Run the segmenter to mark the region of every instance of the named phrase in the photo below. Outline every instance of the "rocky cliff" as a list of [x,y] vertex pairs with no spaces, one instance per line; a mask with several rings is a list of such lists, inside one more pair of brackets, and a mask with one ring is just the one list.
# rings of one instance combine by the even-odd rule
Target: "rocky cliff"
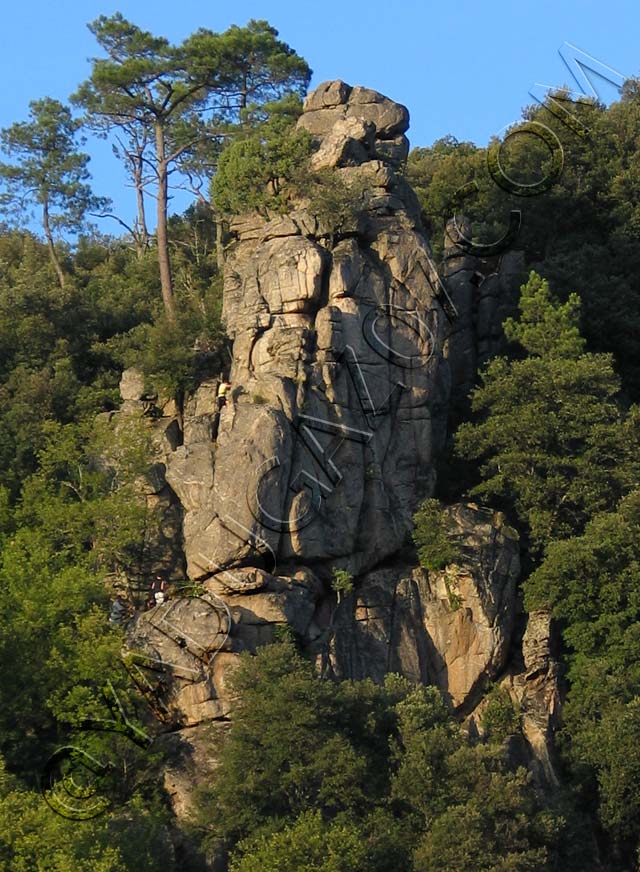
[[248,214],[231,223],[224,265],[224,320],[233,343],[232,394],[222,414],[215,447],[205,420],[213,411],[207,385],[200,387],[187,414],[184,442],[167,464],[167,479],[185,507],[185,548],[190,578],[204,578],[219,568],[264,561],[266,552],[279,567],[318,566],[321,573],[334,564],[358,575],[396,552],[406,539],[417,502],[432,492],[435,475],[432,456],[442,442],[448,393],[448,366],[441,355],[447,320],[442,303],[447,301],[421,229],[415,197],[395,167],[406,153],[407,110],[373,92],[334,81],[308,97],[300,125],[309,129],[318,143],[314,165],[332,169],[345,188],[363,192],[352,223],[337,233],[304,208],[268,220]]
[[[419,568],[411,543],[412,516],[421,501],[434,493],[436,458],[446,439],[453,378],[454,398],[462,396],[473,382],[479,357],[492,352],[474,339],[474,264],[459,251],[448,250],[446,288],[433,263],[415,197],[401,172],[408,150],[408,110],[376,92],[337,81],[323,84],[307,98],[299,123],[314,139],[313,167],[327,171],[352,197],[350,217],[337,227],[302,198],[286,216],[242,215],[230,223],[224,255],[224,320],[234,348],[228,400],[217,420],[216,381],[203,382],[186,400],[180,415],[172,404],[159,408],[153,426],[158,448],[155,484],[149,486],[179,555],[165,562],[178,578],[183,556],[188,577],[199,586],[139,616],[130,632],[129,647],[165,667],[170,678],[156,688],[170,744],[180,737],[187,742],[201,771],[209,765],[201,736],[213,725],[223,727],[233,710],[227,679],[240,653],[269,642],[278,626],[289,626],[325,675],[381,680],[389,670],[441,687],[453,710],[472,719],[489,681],[501,679],[529,716],[529,739],[545,775],[553,776],[547,740],[557,695],[544,615],[523,635],[518,633],[519,539],[500,514],[470,503],[448,508],[458,559],[437,574]],[[486,286],[480,302],[489,343],[500,306],[499,279]],[[144,414],[143,388],[129,371],[123,382],[124,412]],[[190,777],[184,765],[166,773],[179,812],[188,798]],[[332,582],[337,571],[353,583],[337,593]]]

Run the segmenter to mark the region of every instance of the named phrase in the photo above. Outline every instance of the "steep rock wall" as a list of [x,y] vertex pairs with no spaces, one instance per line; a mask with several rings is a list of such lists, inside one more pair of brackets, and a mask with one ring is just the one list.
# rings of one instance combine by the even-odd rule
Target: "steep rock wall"
[[[518,540],[499,513],[467,503],[448,509],[461,556],[441,573],[420,570],[410,543],[411,518],[421,500],[433,494],[436,457],[446,438],[452,380],[459,399],[474,379],[477,362],[492,349],[479,348],[474,330],[473,263],[457,250],[447,252],[451,287],[445,288],[433,264],[414,195],[400,171],[407,149],[408,110],[375,92],[336,81],[321,85],[307,100],[299,123],[315,140],[314,166],[330,170],[357,196],[349,222],[337,229],[318,217],[303,199],[285,216],[241,215],[230,224],[224,264],[224,317],[233,348],[230,394],[218,420],[215,380],[202,382],[177,417],[169,405],[158,411],[160,494],[165,487],[180,508],[183,530],[175,543],[191,580],[200,585],[139,616],[129,632],[129,647],[156,663],[170,664],[154,690],[169,744],[184,742],[198,761],[206,760],[210,725],[223,729],[234,708],[228,680],[239,654],[269,642],[278,626],[291,627],[323,673],[339,678],[383,678],[390,670],[440,687],[456,712],[472,714],[488,681],[501,679],[529,713],[530,746],[539,759],[548,741],[558,691],[551,659],[538,671],[512,647],[517,620]],[[189,781],[180,766],[166,771],[177,812],[188,806]],[[337,597],[330,581],[336,568],[353,575],[354,592]],[[125,405],[143,401],[134,374],[124,373]],[[541,768],[548,777],[553,770],[548,753]]]
[[[330,561],[358,575],[396,551],[405,542],[418,501],[432,492],[435,476],[432,457],[443,440],[448,391],[448,366],[442,357],[446,298],[418,220],[414,195],[393,167],[406,151],[404,132],[408,124],[407,110],[375,93],[338,82],[323,86],[308,98],[300,125],[310,130],[318,142],[315,162],[334,169],[343,183],[362,192],[351,226],[335,234],[304,208],[267,220],[254,213],[232,222],[225,254],[224,319],[233,344],[232,397],[222,413],[215,452],[207,428],[185,427],[185,443],[170,459],[166,476],[185,507],[185,545],[189,576],[202,579],[221,567],[253,563],[268,552],[277,564],[310,564]],[[210,414],[206,385],[197,392],[194,403]]]

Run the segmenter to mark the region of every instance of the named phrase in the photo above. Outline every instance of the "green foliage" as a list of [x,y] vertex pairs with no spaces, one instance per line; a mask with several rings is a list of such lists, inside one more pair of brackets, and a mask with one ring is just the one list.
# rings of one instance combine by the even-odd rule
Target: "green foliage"
[[125,337],[120,337],[111,344],[112,353],[121,360],[124,366],[134,366],[144,371],[150,392],[166,397],[180,397],[189,389],[194,388],[203,377],[217,374],[228,366],[225,335],[221,323],[221,283],[216,280],[212,287],[203,294],[178,295],[179,304],[176,316],[172,319],[164,313],[158,315],[153,323],[141,325]]
[[331,586],[333,590],[337,595],[337,601],[340,603],[342,595],[351,593],[353,589],[353,577],[351,573],[346,570],[335,567],[332,570],[332,575]]
[[520,715],[519,708],[515,703],[507,690],[496,686],[488,696],[487,703],[482,715],[482,725],[488,737],[493,740],[501,741],[520,731]]
[[307,812],[282,830],[269,836],[264,836],[253,842],[242,843],[238,849],[241,856],[230,865],[231,872],[297,872],[302,869],[312,869],[321,872],[362,872],[371,868],[368,864],[367,847],[360,829],[353,823],[339,823],[325,824],[319,812]]
[[[219,34],[202,29],[175,46],[115,14],[90,25],[103,52],[76,97],[94,131],[119,138],[116,149],[138,194],[138,213],[127,238],[81,237],[73,248],[60,234],[76,239],[88,212],[107,206],[91,193],[79,125],[65,106],[49,98],[30,103],[30,119],[2,130],[0,141],[10,162],[0,164],[3,209],[23,221],[25,205],[40,209],[46,246],[26,232],[0,231],[0,660],[0,750],[8,762],[0,766],[0,868],[20,872],[143,872],[176,867],[157,790],[159,760],[122,737],[86,728],[86,720],[109,717],[104,692],[107,679],[135,724],[141,716],[140,701],[119,661],[123,631],[108,625],[106,574],[135,565],[147,516],[134,484],[145,472],[149,448],[145,427],[120,432],[95,414],[116,407],[122,366],[142,367],[151,392],[179,398],[200,379],[226,368],[219,270],[220,218],[240,211],[286,212],[294,196],[317,218],[319,237],[354,233],[367,191],[348,172],[310,171],[311,137],[294,127],[311,70],[265,20]],[[412,153],[408,167],[438,254],[446,222],[454,212],[470,215],[475,239],[488,242],[503,235],[510,208],[525,208],[518,242],[532,275],[522,291],[519,319],[505,322],[510,356],[491,361],[474,396],[474,420],[461,426],[457,446],[469,461],[480,461],[482,481],[473,492],[513,508],[529,537],[530,574],[523,586],[527,609],[550,609],[560,630],[568,684],[560,748],[582,803],[595,817],[612,872],[634,867],[640,839],[640,670],[638,409],[623,409],[620,391],[640,396],[638,272],[640,88],[631,81],[610,109],[588,100],[572,107],[591,134],[580,137],[560,125],[549,104],[524,111],[558,132],[566,155],[564,173],[543,196],[522,201],[503,192],[487,174],[487,150],[448,137]],[[384,684],[321,681],[284,626],[273,645],[242,658],[234,681],[239,700],[214,782],[202,791],[199,827],[208,844],[228,850],[232,872],[308,869],[381,872],[549,870],[583,872],[597,865],[590,835],[570,803],[537,795],[528,774],[505,760],[503,740],[519,729],[519,712],[505,691],[492,691],[483,715],[487,742],[466,741],[437,691],[389,675]],[[30,787],[52,749],[69,740],[115,765],[101,786],[114,806],[99,819],[73,822],[57,816]],[[458,559],[446,512],[434,499],[416,513],[414,538],[423,567],[438,571]],[[500,156],[506,171],[525,183],[541,177],[551,166],[545,145],[522,133],[504,141]],[[149,178],[166,218],[170,174],[198,196],[199,206],[159,223],[156,249],[144,224]],[[335,569],[332,582],[339,601],[354,585],[348,572]],[[216,168],[213,216],[203,195]],[[161,315],[157,298],[168,289],[174,306]],[[452,610],[463,604],[445,579]]]
[[548,608],[560,623],[567,654],[571,686],[564,712],[564,751],[577,777],[588,791],[598,790],[600,820],[617,842],[630,850],[629,843],[636,845],[640,836],[638,824],[640,779],[638,690],[640,683],[637,649],[640,631],[640,494],[635,490],[622,501],[616,511],[596,516],[586,527],[583,535],[549,545],[541,564],[527,581],[525,588],[526,603],[529,608]]
[[[493,182],[484,175],[484,153],[471,142],[459,142],[453,135],[437,140],[430,148],[416,148],[411,151],[407,164],[407,179],[418,196],[434,253],[441,256],[446,223],[454,214],[463,210],[474,218],[484,213],[480,205],[472,211],[469,207],[476,205],[476,200],[462,202],[456,198],[457,192],[474,178],[486,183],[486,193],[484,186],[482,193],[486,198],[492,190]],[[476,221],[474,238],[482,241],[491,239],[491,228],[483,227]]]
[[78,151],[78,143],[85,141],[77,137],[81,122],[72,118],[70,110],[58,101],[50,98],[30,102],[30,121],[16,123],[0,132],[0,143],[4,152],[12,157],[13,163],[0,163],[0,178],[7,189],[0,203],[17,215],[21,226],[24,226],[26,208],[35,203],[41,210],[45,233],[56,230],[70,230],[75,233],[80,230],[87,212],[105,204],[93,196],[87,181],[89,156]]
[[[116,320],[111,330],[105,329],[101,338],[91,343],[91,351],[101,361],[107,360],[115,370],[135,365],[145,373],[150,393],[157,393],[165,397],[179,397],[200,378],[219,373],[228,363],[225,337],[221,322],[222,293],[215,253],[215,227],[210,211],[202,207],[191,207],[184,215],[172,217],[169,222],[174,267],[177,313],[173,320],[161,311],[156,301],[158,292],[157,273],[149,253],[142,258],[119,254],[89,271],[89,289],[96,297],[95,306],[111,305],[116,319],[122,312],[122,321]],[[128,299],[132,306],[126,319],[125,305]],[[140,300],[139,282],[147,294]],[[105,301],[102,296],[108,291],[110,295]]]
[[391,786],[394,800],[406,807],[415,827],[422,831],[415,848],[413,869],[417,872],[430,872],[437,869],[457,870],[464,868],[492,871],[499,869],[553,869],[563,822],[552,811],[539,808],[530,785],[530,775],[523,769],[512,772],[505,768],[499,751],[483,746],[469,746],[464,743],[458,729],[450,720],[437,692],[430,688],[419,688],[397,706],[399,714],[399,740],[395,751],[398,767]]
[[527,283],[522,289],[519,305],[520,313],[519,321],[510,318],[505,321],[504,328],[507,339],[518,344],[524,348],[528,355],[545,359],[556,358],[571,360],[579,358],[585,352],[585,342],[579,331],[580,299],[577,294],[571,294],[565,305],[553,300],[550,291],[549,284],[538,275],[532,272]]
[[146,808],[139,799],[132,800],[127,808],[114,815],[107,815],[88,821],[80,822],[69,820],[54,813],[38,793],[24,789],[5,771],[4,764],[0,759],[0,868],[5,872],[32,872],[46,869],[52,872],[154,872],[160,867],[170,872],[176,868],[166,826],[166,816],[154,809]]
[[342,233],[355,232],[357,228],[358,213],[364,206],[366,193],[369,186],[362,176],[355,177],[345,176],[335,169],[324,169],[311,173],[305,184],[303,193],[308,199],[308,210],[317,218],[321,235],[334,237]]
[[[261,829],[270,830],[278,821],[317,807],[330,814],[364,812],[371,808],[380,776],[366,750],[387,728],[382,702],[391,691],[368,684],[357,690],[347,684],[339,688],[318,678],[311,664],[301,658],[290,642],[281,642],[260,650],[254,658],[246,656],[233,681],[239,699],[234,727],[221,753],[221,770],[208,796],[201,798],[202,816],[214,839],[237,840]],[[351,711],[355,736],[340,728]],[[370,707],[364,704],[363,693],[367,696]]]
[[523,768],[509,775],[491,771],[492,760],[478,755],[476,759],[464,759],[463,767],[471,766],[470,777],[456,765],[463,761],[458,757],[451,761],[453,779],[466,786],[468,797],[465,803],[452,803],[438,815],[414,853],[414,872],[457,872],[465,867],[484,872],[500,872],[508,870],[516,872],[538,872],[561,868],[556,857],[557,846],[562,833],[563,822],[551,813],[538,810],[530,784],[530,777]]
[[[506,321],[507,338],[518,343],[527,356],[509,360],[500,357],[490,363],[473,398],[473,410],[482,416],[478,422],[462,424],[458,436],[458,449],[471,459],[481,459],[483,480],[473,492],[509,502],[528,529],[533,545],[533,570],[524,586],[527,609],[549,609],[561,628],[570,689],[563,711],[562,751],[593,812],[597,814],[615,852],[627,860],[635,854],[640,833],[637,825],[640,763],[637,757],[638,720],[637,701],[640,676],[637,665],[637,646],[640,635],[639,565],[638,408],[623,411],[618,400],[619,383],[608,355],[588,354],[578,328],[579,305],[572,294],[563,305],[552,300],[548,284],[534,273],[522,290],[519,321]],[[486,714],[498,717],[498,735],[511,718],[510,712],[490,710]]]
[[418,555],[421,566],[432,571],[438,571],[456,560],[457,554],[457,548],[451,537],[450,528],[446,511],[437,499],[429,499],[424,501],[414,516],[414,523],[413,540],[418,550]]
[[260,106],[291,94],[302,94],[311,76],[307,63],[278,38],[278,32],[265,21],[252,21],[244,28],[234,26],[222,34],[201,28],[177,46],[144,30],[117,13],[109,17],[102,15],[89,26],[106,56],[94,59],[89,79],[82,84],[72,99],[86,111],[88,123],[105,136],[116,133],[118,145],[116,152],[124,161],[138,196],[138,215],[133,234],[141,251],[147,246],[145,198],[149,185],[157,203],[157,251],[164,306],[170,321],[176,314],[170,254],[167,235],[168,193],[171,175],[180,173],[185,186],[201,198],[206,178],[212,174],[226,139],[237,129],[243,112],[251,105]]
[[301,103],[291,98],[280,103],[266,106],[256,120],[254,112],[253,125],[245,127],[244,134],[230,145],[221,156],[212,185],[212,198],[214,209],[222,215],[240,214],[251,210],[283,212],[287,211],[292,191],[301,186],[308,172],[308,162],[311,152],[311,138],[305,130],[296,130],[295,123],[301,111]]
[[575,296],[562,305],[551,299],[548,283],[534,273],[522,290],[519,322],[508,321],[505,326],[508,337],[520,344],[528,355],[523,359],[494,358],[484,370],[481,386],[472,393],[472,408],[479,421],[464,423],[457,433],[457,448],[462,457],[481,460],[482,481],[471,493],[484,497],[504,499],[516,512],[538,550],[546,542],[580,532],[590,515],[614,506],[621,495],[638,481],[638,412],[634,409],[627,415],[622,414],[617,399],[620,387],[610,356],[584,353],[577,327],[578,310]]
[[[417,191],[436,253],[441,253],[446,222],[455,213],[471,218],[474,240],[485,243],[499,240],[507,230],[510,209],[522,210],[522,227],[511,248],[524,251],[526,270],[534,269],[548,280],[553,292],[558,296],[579,287],[582,299],[582,327],[590,351],[612,353],[624,388],[635,400],[640,394],[640,299],[636,291],[636,277],[640,268],[637,232],[640,209],[640,180],[638,172],[640,93],[636,79],[625,84],[620,100],[607,107],[591,100],[571,101],[566,93],[557,93],[544,104],[525,108],[522,117],[547,125],[559,138],[564,152],[564,170],[551,187],[539,196],[523,198],[507,193],[495,183],[487,169],[487,149],[446,137],[427,148],[414,150],[408,160],[408,177]],[[530,183],[543,178],[549,170],[549,152],[545,144],[530,132],[508,137],[499,158],[510,177]],[[578,135],[560,120],[562,104],[582,124],[582,135]],[[511,129],[527,130],[521,121]],[[490,271],[494,263],[486,263],[482,270]]]
[[[145,525],[146,507],[133,486],[146,454],[142,437],[139,442],[135,432],[105,434],[100,426],[47,422],[47,442],[39,454],[39,471],[25,480],[12,520],[14,529],[0,544],[0,599],[1,657],[12,664],[0,683],[0,749],[14,770],[24,772],[49,755],[60,723],[74,724],[100,704],[100,688],[111,674],[117,687],[125,687],[124,672],[118,665],[121,636],[107,624],[108,594],[103,581],[105,573],[135,560]],[[104,465],[105,439],[109,445],[113,466]]]
[[358,211],[362,208],[367,187],[366,180],[346,178],[334,169],[313,170],[311,166],[312,140],[307,131],[296,129],[295,123],[301,111],[301,103],[289,97],[277,104],[269,105],[251,116],[251,124],[222,154],[212,185],[212,200],[215,211],[226,217],[255,210],[267,217],[272,213],[286,213],[294,200],[302,202],[317,221],[320,235],[333,237],[356,228]]
[[450,581],[447,573],[445,572],[444,582],[445,584],[448,602],[451,610],[456,611],[462,607],[464,601],[461,595],[451,589]]
[[322,680],[288,641],[261,648],[255,657],[244,656],[233,682],[239,695],[239,709],[220,753],[215,783],[199,797],[200,822],[212,844],[224,842],[231,856],[231,870],[320,868],[385,872],[472,868],[492,872],[509,869],[564,870],[589,868],[569,865],[558,841],[566,826],[557,811],[541,807],[525,770],[510,771],[498,747],[467,744],[436,688],[416,687],[394,675],[380,688],[367,681],[334,683]]
[[66,262],[67,276],[64,293],[52,284],[46,248],[29,234],[13,232],[0,235],[0,482],[9,487],[15,497],[21,481],[36,469],[38,451],[45,442],[44,423],[49,420],[67,423],[115,406],[119,399],[117,387],[122,364],[116,359],[112,347],[118,336],[122,346],[126,346],[132,328],[143,323],[151,323],[153,315],[152,302],[157,294],[157,278],[149,258],[139,260],[124,245],[108,239],[82,238],[75,255]]

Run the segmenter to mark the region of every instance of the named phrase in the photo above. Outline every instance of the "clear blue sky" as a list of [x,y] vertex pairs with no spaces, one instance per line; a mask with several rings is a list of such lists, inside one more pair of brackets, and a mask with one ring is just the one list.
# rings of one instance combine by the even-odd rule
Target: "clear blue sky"
[[[200,26],[221,31],[234,23],[242,25],[250,18],[265,18],[280,31],[280,36],[308,60],[314,72],[312,86],[335,77],[374,88],[410,107],[412,145],[427,145],[447,133],[481,144],[519,116],[522,105],[531,102],[528,92],[535,81],[554,86],[572,81],[557,49],[567,41],[625,75],[640,75],[640,5],[637,0],[553,0],[490,0],[484,3],[474,0],[394,0],[236,0],[224,3],[195,0],[121,0],[114,5],[104,0],[19,0],[3,8],[3,30],[0,39],[0,81],[5,82],[0,103],[0,128],[25,117],[29,100],[47,95],[65,100],[89,71],[88,59],[98,51],[85,23],[100,15],[119,11],[141,27],[178,42]],[[124,218],[133,215],[133,198],[122,192],[123,179],[118,165],[106,145],[89,143],[96,193],[112,196]],[[604,84],[599,95],[608,102],[617,95],[611,86]],[[103,229],[118,230],[114,224]]]

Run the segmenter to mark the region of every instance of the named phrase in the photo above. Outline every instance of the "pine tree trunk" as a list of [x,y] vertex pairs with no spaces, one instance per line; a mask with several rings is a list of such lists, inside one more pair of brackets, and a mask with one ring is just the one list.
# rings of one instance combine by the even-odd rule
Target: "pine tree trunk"
[[144,198],[143,171],[143,165],[141,157],[139,156],[134,172],[134,182],[136,190],[137,204],[137,225],[138,235],[136,242],[139,256],[141,255],[148,249],[149,237],[146,219],[146,215]]
[[49,220],[49,209],[46,197],[43,203],[43,226],[47,243],[50,258],[57,276],[60,287],[63,290],[65,286],[65,277],[56,253]]
[[175,306],[168,241],[167,226],[168,192],[168,175],[165,151],[164,131],[161,124],[156,124],[156,133],[157,166],[158,178],[157,203],[157,239],[158,259],[163,301],[166,314],[171,321],[175,320]]

